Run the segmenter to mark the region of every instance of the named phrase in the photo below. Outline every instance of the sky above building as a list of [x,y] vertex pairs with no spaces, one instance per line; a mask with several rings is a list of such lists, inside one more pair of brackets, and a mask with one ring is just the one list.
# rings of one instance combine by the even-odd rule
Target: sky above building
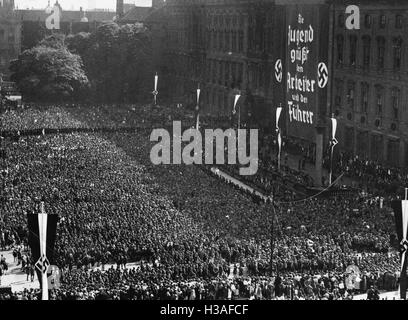
[[[79,10],[80,7],[82,7],[86,10],[87,9],[95,9],[93,8],[101,9],[105,9],[116,10],[116,0],[59,0],[60,5],[61,5],[63,10]],[[20,9],[32,9],[30,8],[41,9],[46,8],[48,4],[48,0],[15,0],[16,6]],[[125,0],[125,3],[134,3],[138,6],[151,6],[151,0]],[[55,4],[55,0],[50,0],[51,5]]]

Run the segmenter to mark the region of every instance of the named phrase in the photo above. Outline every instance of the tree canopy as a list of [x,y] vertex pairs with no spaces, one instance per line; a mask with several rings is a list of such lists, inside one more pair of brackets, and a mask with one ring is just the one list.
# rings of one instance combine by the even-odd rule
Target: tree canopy
[[39,100],[82,98],[83,89],[88,88],[86,97],[97,101],[110,103],[119,102],[134,102],[139,101],[147,97],[152,88],[153,77],[151,37],[147,29],[142,24],[135,24],[119,25],[113,22],[108,22],[101,25],[92,33],[82,32],[66,36],[62,34],[52,34],[39,41],[36,47],[25,51],[20,55],[19,59],[13,62],[10,68],[13,74],[12,80],[16,82],[26,99]]
[[15,81],[26,99],[37,101],[63,100],[80,98],[83,91],[88,85],[89,81],[83,69],[83,65],[81,57],[70,52],[63,46],[54,48],[43,45],[39,45],[29,50],[24,51],[19,58],[11,63],[12,81]]

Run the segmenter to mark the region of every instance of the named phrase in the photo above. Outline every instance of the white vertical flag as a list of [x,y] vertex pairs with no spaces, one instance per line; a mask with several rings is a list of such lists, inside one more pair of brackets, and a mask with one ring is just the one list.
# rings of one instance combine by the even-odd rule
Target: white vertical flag
[[406,270],[404,270],[404,264],[406,259],[406,255],[408,248],[408,239],[407,235],[408,225],[408,202],[407,200],[403,200],[402,202],[401,200],[402,210],[402,240],[400,244],[401,248],[402,255],[401,260],[401,272],[406,272]]
[[158,88],[158,74],[156,73],[154,81],[154,91],[152,92],[154,96],[154,103],[156,106],[157,102]]
[[42,300],[48,300],[48,281],[47,274],[49,263],[46,254],[47,232],[47,215],[44,210],[44,205],[42,202],[41,207],[41,212],[38,216],[40,245],[40,254],[41,268],[42,296]]
[[336,120],[333,116],[331,119],[332,125],[332,137],[331,141],[330,160],[330,164],[329,181],[329,185],[333,184],[332,183],[333,169],[333,157],[334,147],[338,144],[338,140],[336,139],[337,125],[337,118]]
[[199,130],[200,122],[200,95],[201,91],[200,86],[198,86],[197,93],[197,107],[196,105],[197,115],[196,130]]
[[238,94],[236,95],[235,96],[233,111],[234,116],[236,113],[236,107],[239,100],[241,96],[241,95]]
[[338,143],[336,138],[337,126],[337,119],[333,118],[331,118],[332,124],[332,141],[335,142],[335,146]]
[[282,140],[281,133],[279,125],[279,122],[283,107],[282,109],[281,105],[277,108],[276,113],[276,130],[277,134],[278,150],[278,169],[280,169],[281,150],[282,146]]

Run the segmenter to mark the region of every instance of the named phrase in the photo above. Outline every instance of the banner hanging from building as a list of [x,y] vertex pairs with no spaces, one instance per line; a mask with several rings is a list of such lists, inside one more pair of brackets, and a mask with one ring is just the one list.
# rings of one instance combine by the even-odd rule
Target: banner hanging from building
[[327,104],[327,87],[329,78],[328,59],[329,21],[329,11],[327,5],[288,5],[286,8],[286,66],[285,70],[286,80],[286,113],[288,135],[310,141],[315,141],[316,126],[321,123],[320,119],[325,116]]

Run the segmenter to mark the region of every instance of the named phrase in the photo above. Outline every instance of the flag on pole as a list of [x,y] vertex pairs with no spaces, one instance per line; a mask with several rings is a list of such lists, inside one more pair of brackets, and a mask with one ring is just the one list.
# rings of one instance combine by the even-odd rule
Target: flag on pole
[[277,108],[276,113],[276,128],[278,147],[278,169],[280,169],[280,162],[281,154],[282,142],[281,131],[279,126],[279,122],[283,107],[282,109],[281,105]]
[[333,169],[333,159],[334,147],[338,144],[338,140],[336,139],[337,125],[337,119],[334,118],[334,115],[331,119],[332,125],[332,136],[330,142],[330,164],[329,181],[329,185],[333,184],[332,183]]
[[236,113],[236,107],[239,100],[241,96],[241,95],[238,94],[236,95],[235,96],[233,111],[234,116]]
[[200,96],[201,90],[199,85],[198,84],[197,95],[197,103],[196,108],[197,116],[196,129],[199,130],[200,122]]
[[156,73],[154,80],[154,91],[152,93],[154,97],[154,103],[156,106],[157,102],[158,88],[158,74]]
[[47,274],[50,265],[54,263],[54,247],[56,236],[56,231],[58,215],[46,215],[42,204],[42,209],[40,214],[27,214],[29,237],[29,245],[31,249],[32,257],[35,262],[35,266],[38,278],[40,281],[40,287],[42,291],[42,300],[48,300],[48,285]]
[[338,140],[336,139],[337,125],[337,119],[333,118],[331,118],[332,126],[332,137],[331,144],[332,142],[332,147],[334,147],[338,144]]
[[408,246],[408,200],[404,200],[402,201],[394,201],[392,204],[396,224],[396,228],[399,244],[399,248],[401,263],[400,293],[402,299],[406,300],[407,282],[407,268],[408,260],[407,256]]

